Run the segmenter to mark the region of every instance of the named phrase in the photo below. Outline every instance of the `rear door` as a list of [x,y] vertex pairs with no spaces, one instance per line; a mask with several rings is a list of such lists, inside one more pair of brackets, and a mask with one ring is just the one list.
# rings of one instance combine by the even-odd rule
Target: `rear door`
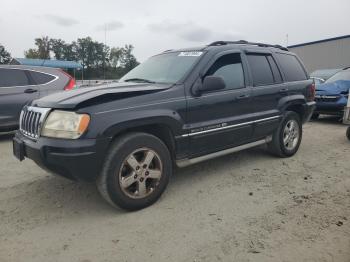
[[[55,93],[59,91],[63,91],[64,86],[67,81],[65,76],[59,77],[58,70],[57,71],[51,70],[47,72],[38,68],[38,70],[32,70],[28,71],[32,80],[37,85],[40,90],[40,97],[46,96],[50,94]],[[66,81],[63,84],[62,81]],[[46,69],[44,70],[49,70],[49,69],[44,68]]]
[[17,126],[18,124],[20,113],[23,106],[27,104],[33,100],[39,97],[39,88],[34,83],[27,71],[22,69],[10,68],[0,68],[0,126],[4,127],[9,126]]
[[252,92],[252,108],[255,114],[254,134],[254,138],[257,139],[263,138],[272,133],[273,130],[277,127],[280,120],[280,114],[278,108],[278,101],[284,96],[288,95],[288,90],[282,82],[282,77],[275,60],[270,52],[247,52],[246,55],[253,83]]

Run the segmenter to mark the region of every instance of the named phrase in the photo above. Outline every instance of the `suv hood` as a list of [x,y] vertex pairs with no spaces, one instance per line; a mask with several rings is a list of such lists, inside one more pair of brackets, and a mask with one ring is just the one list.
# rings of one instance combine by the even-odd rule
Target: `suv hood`
[[113,100],[118,100],[126,96],[135,96],[146,93],[150,93],[157,92],[170,88],[173,84],[160,84],[138,83],[127,83],[123,82],[121,83],[115,83],[91,87],[80,88],[73,90],[69,91],[65,91],[53,94],[36,100],[32,103],[34,106],[52,108],[72,109],[78,107],[81,103],[104,96],[112,99]]
[[319,94],[330,94],[335,95],[340,94],[344,94],[349,92],[350,85],[350,81],[344,80],[340,80],[335,82],[329,83],[327,83],[316,86],[316,93]]

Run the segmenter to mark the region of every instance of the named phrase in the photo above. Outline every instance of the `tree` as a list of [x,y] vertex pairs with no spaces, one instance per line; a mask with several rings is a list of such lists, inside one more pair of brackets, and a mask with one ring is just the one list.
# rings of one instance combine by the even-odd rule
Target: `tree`
[[25,50],[25,54],[26,58],[45,59],[50,59],[50,56],[51,44],[48,36],[44,36],[46,37],[36,38],[35,40],[35,44],[37,47],[37,49],[32,48],[26,51]]
[[59,60],[64,59],[64,55],[65,51],[67,45],[66,44],[63,40],[59,39],[50,39],[49,41],[50,45],[50,49],[54,54],[55,59]]
[[133,68],[139,64],[132,53],[134,47],[131,45],[126,45],[123,47],[113,47],[111,48],[103,43],[94,40],[90,37],[80,38],[75,41],[68,43],[61,39],[50,38],[46,36],[40,38],[36,38],[35,41],[36,48],[28,49],[25,53],[26,58],[46,59],[50,59],[50,52],[53,53],[55,59],[62,60],[77,61],[81,63],[84,72],[76,72],[78,76],[83,73],[86,79],[97,78],[119,78]]
[[37,38],[35,40],[35,44],[38,48],[38,50],[39,58],[44,59],[50,59],[50,49],[51,49],[49,37],[47,36],[43,36],[45,37]]
[[38,59],[40,58],[38,50],[31,48],[29,49],[28,50],[24,52],[25,57],[27,58],[34,59]]
[[64,47],[63,53],[63,57],[65,60],[72,61],[78,61],[77,54],[77,44],[74,40],[71,44],[66,44]]
[[5,48],[4,46],[0,44],[0,64],[7,64],[12,60],[11,55]]
[[118,65],[119,67],[121,57],[122,57],[123,52],[123,48],[116,47],[112,47],[114,48],[111,48],[109,56],[109,60],[112,66],[116,68]]
[[139,63],[136,58],[132,53],[132,52],[134,48],[132,45],[125,45],[125,46],[122,51],[122,55],[120,59],[120,63],[121,65],[127,73],[129,71],[138,65]]

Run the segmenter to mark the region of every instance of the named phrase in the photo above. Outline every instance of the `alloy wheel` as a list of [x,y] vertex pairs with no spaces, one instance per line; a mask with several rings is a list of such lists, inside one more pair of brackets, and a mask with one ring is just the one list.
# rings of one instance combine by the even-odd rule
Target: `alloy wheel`
[[159,184],[162,174],[162,164],[161,160],[159,156],[154,150],[147,148],[139,148],[126,157],[119,171],[119,183],[122,190],[128,197],[136,199],[144,198],[151,194],[156,188]]

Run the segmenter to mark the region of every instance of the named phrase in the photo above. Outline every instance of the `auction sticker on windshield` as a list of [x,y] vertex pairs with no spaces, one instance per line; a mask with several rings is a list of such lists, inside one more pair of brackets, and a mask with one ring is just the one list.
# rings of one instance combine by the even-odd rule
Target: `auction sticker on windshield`
[[202,55],[203,52],[197,51],[191,51],[189,52],[180,52],[178,56],[192,56],[197,57],[201,55]]

